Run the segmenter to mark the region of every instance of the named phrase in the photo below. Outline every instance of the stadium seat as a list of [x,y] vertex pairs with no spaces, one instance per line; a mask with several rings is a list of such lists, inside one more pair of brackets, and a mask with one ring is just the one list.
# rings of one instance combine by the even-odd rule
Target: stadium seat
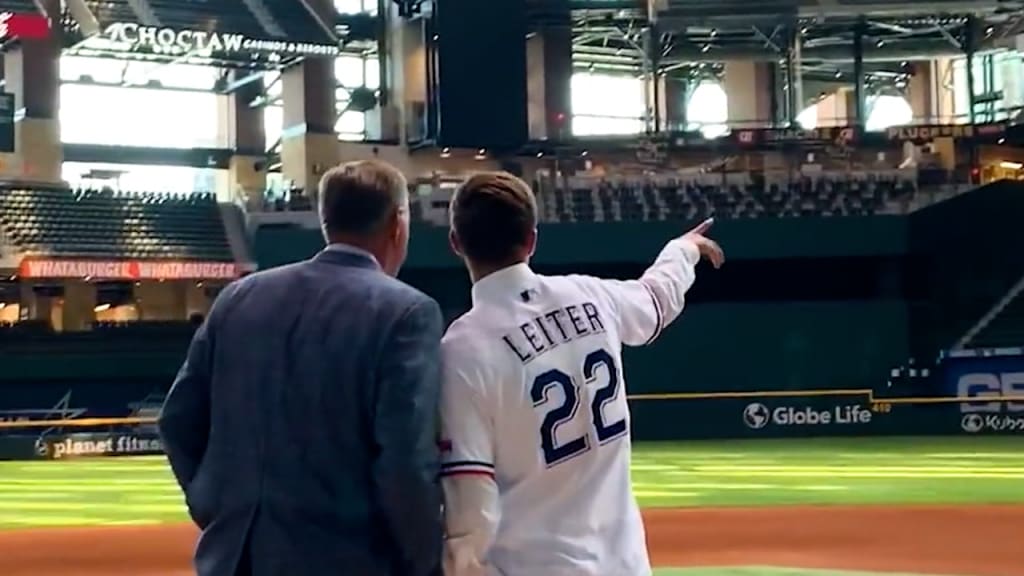
[[17,188],[0,190],[0,223],[12,243],[26,256],[52,256],[94,258],[176,259],[230,262],[233,258],[215,198],[206,194],[183,196],[155,193],[128,195],[109,191]]

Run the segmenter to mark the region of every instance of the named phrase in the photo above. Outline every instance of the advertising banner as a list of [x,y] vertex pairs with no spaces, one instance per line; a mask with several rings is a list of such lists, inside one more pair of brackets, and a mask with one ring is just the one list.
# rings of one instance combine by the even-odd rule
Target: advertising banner
[[119,433],[84,433],[41,437],[36,442],[36,450],[39,458],[56,460],[85,457],[134,456],[145,455],[156,455],[164,453],[159,436],[151,434]]
[[943,379],[946,393],[952,396],[976,398],[979,400],[955,404],[962,430],[970,434],[1001,433],[1024,434],[1024,355],[982,355],[947,358],[943,363]]
[[119,260],[89,260],[26,258],[21,262],[19,274],[25,278],[44,278],[48,279],[71,278],[83,278],[109,280],[228,280],[236,278],[240,275],[240,267],[234,262],[151,261]]
[[48,37],[50,31],[49,20],[41,14],[17,13],[4,11],[0,13],[0,42],[9,38],[26,39],[39,39]]

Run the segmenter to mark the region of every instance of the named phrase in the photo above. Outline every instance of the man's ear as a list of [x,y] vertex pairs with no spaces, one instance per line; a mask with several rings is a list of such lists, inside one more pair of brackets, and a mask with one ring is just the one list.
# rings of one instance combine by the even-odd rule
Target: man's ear
[[450,246],[452,250],[455,254],[461,258],[463,257],[462,250],[458,239],[453,229],[450,229],[448,237]]
[[527,238],[527,242],[526,246],[529,258],[534,255],[536,249],[538,237],[538,230],[535,226]]

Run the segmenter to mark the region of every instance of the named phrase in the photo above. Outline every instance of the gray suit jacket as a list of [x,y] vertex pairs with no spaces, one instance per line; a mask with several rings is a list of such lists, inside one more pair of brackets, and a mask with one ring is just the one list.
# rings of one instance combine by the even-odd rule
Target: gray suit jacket
[[441,311],[432,299],[383,273],[371,256],[359,250],[335,246],[307,261],[253,274],[228,286],[217,299],[204,325],[198,330],[160,416],[159,428],[173,472],[184,492],[191,516],[202,531],[194,562],[199,576],[257,575],[262,576],[422,576],[435,571],[439,563],[442,538],[436,423],[440,373],[439,343],[442,331]]

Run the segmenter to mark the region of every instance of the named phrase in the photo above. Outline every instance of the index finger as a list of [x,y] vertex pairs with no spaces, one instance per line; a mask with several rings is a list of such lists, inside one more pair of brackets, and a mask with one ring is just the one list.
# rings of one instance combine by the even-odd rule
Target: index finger
[[702,235],[713,225],[714,221],[714,217],[709,217],[692,229],[687,233],[694,234],[698,234]]

